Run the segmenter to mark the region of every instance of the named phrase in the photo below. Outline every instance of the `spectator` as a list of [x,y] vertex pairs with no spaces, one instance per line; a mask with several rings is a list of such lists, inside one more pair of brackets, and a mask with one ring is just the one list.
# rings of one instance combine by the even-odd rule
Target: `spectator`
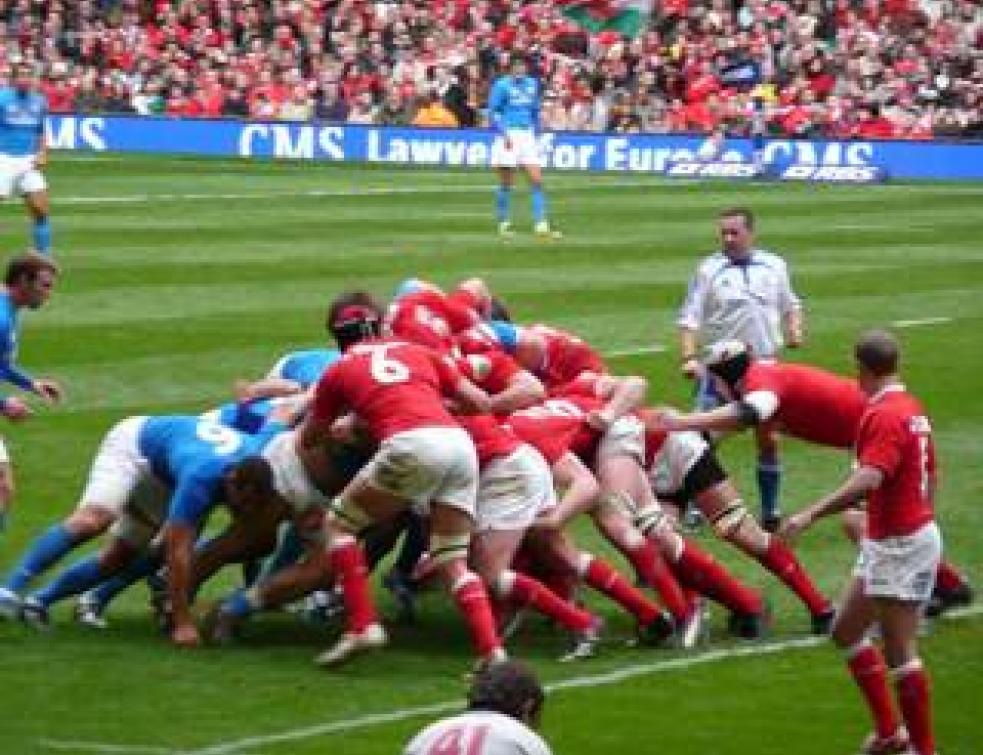
[[[319,0],[270,4],[259,0],[76,2],[23,0],[0,10],[0,70],[10,59],[44,60],[43,86],[53,112],[128,110],[143,114],[167,113],[184,117],[234,116],[267,119],[311,113],[331,121],[400,120],[399,111],[432,86],[460,125],[476,125],[501,53],[515,49],[534,52],[546,95],[557,98],[546,121],[585,130],[706,131],[721,122],[734,133],[746,133],[748,125],[739,102],[749,89],[768,87],[768,132],[776,136],[810,135],[841,138],[873,133],[923,138],[936,131],[952,137],[979,135],[983,86],[983,3],[967,0],[663,0],[646,31],[633,41],[608,31],[593,35],[567,22],[555,4],[534,0],[426,3]],[[857,109],[877,105],[878,117],[857,117]],[[304,106],[296,92],[300,85],[317,104]],[[390,103],[381,108],[366,107],[364,92],[376,103]]]
[[353,104],[348,113],[347,122],[359,124],[374,124],[378,123],[378,115],[379,109],[375,104],[371,92],[367,91],[362,91],[357,95]]
[[293,89],[290,98],[281,105],[279,111],[278,116],[280,120],[293,121],[307,121],[311,119],[314,113],[314,108],[306,87],[301,84],[297,84]]
[[429,89],[424,102],[418,110],[412,120],[412,124],[416,126],[453,128],[459,126],[459,122],[455,116],[442,102],[438,92],[434,89]]

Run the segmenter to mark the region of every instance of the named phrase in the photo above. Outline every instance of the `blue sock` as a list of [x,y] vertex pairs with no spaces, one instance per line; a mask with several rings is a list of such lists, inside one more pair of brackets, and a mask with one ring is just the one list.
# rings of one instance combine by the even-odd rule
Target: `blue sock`
[[139,557],[118,574],[104,581],[91,591],[91,595],[97,602],[102,611],[117,595],[139,580],[155,572],[161,565],[159,556],[146,554]]
[[82,593],[100,582],[103,577],[99,562],[99,554],[92,554],[63,570],[48,586],[34,594],[34,597],[46,607],[63,598]]
[[236,591],[223,601],[222,605],[222,609],[226,612],[238,618],[245,618],[251,615],[259,609],[257,597],[253,590],[245,590],[241,589]]
[[759,460],[757,474],[762,516],[763,519],[772,519],[779,517],[779,496],[782,467],[776,462],[767,462]]
[[61,523],[52,526],[33,542],[9,576],[5,584],[8,589],[20,593],[37,576],[54,563],[75,546],[77,541]]
[[546,219],[546,199],[541,186],[533,186],[531,195],[532,203],[532,212],[534,220],[537,223]]
[[509,221],[510,214],[511,188],[502,186],[499,186],[496,194],[496,216],[499,223]]
[[51,232],[50,221],[47,215],[34,220],[32,235],[34,247],[37,251],[46,254],[50,253],[51,241]]

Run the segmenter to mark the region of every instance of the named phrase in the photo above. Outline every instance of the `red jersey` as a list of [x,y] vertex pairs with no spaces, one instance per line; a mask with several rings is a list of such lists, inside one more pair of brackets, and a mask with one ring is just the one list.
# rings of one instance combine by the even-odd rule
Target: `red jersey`
[[501,351],[493,351],[480,354],[470,354],[455,360],[455,365],[460,373],[491,395],[495,395],[507,389],[512,378],[523,369],[510,357]]
[[454,393],[462,377],[449,360],[426,348],[391,338],[365,340],[350,347],[339,360],[327,369],[316,386],[312,410],[314,422],[327,424],[348,411],[353,411],[367,426],[370,434],[377,443],[397,433],[424,427],[458,427],[457,423],[444,407],[443,398]]
[[808,365],[762,361],[753,361],[742,382],[741,395],[755,405],[754,393],[771,394],[777,401],[777,408],[762,420],[774,424],[776,428],[794,437],[822,445],[840,448],[852,448],[857,436],[857,429],[868,400],[855,381],[834,374]]
[[868,501],[868,537],[875,540],[911,534],[933,519],[931,493],[935,472],[935,454],[930,422],[919,402],[899,385],[890,386],[871,399],[860,423],[856,446],[857,459],[860,464],[877,468],[885,475],[881,486],[869,494]]
[[438,291],[422,290],[399,297],[391,304],[385,319],[393,335],[445,352],[452,346],[452,336],[477,324],[480,320],[479,314],[472,306],[473,298],[466,295],[457,294],[450,296]]
[[601,434],[585,422],[587,413],[604,405],[602,401],[582,396],[570,396],[565,398],[551,398],[539,405],[518,411],[507,418],[506,425],[520,439],[536,448],[551,465],[558,461],[567,451],[571,451],[585,461],[592,461]]
[[456,335],[454,339],[455,345],[462,354],[479,354],[494,351],[501,351],[502,347],[500,342],[494,332],[487,323],[480,323]]
[[506,457],[512,453],[520,446],[522,441],[490,415],[464,415],[456,417],[459,423],[471,438],[476,450],[480,468],[484,468],[493,459]]
[[528,330],[543,339],[545,349],[542,361],[535,373],[551,391],[575,379],[584,372],[607,374],[608,370],[601,357],[583,340],[567,332],[542,325],[533,325]]

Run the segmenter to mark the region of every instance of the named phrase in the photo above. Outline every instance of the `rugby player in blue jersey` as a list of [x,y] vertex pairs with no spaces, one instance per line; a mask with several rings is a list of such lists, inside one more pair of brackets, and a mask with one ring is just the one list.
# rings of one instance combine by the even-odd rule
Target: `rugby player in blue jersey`
[[497,193],[496,210],[499,232],[504,237],[512,237],[513,231],[510,216],[511,193],[515,168],[522,167],[528,175],[532,189],[532,208],[535,234],[548,238],[559,238],[559,233],[551,230],[547,215],[546,200],[542,185],[541,157],[536,137],[542,93],[540,81],[529,75],[526,59],[520,54],[514,54],[510,60],[508,73],[497,78],[490,89],[488,104],[489,124],[497,133],[492,149],[491,165],[498,170],[500,181]]
[[[0,379],[16,386],[22,390],[37,395],[48,404],[61,400],[62,390],[56,381],[32,377],[17,366],[16,359],[18,345],[19,309],[39,309],[50,297],[59,270],[50,258],[34,254],[26,254],[14,258],[8,263],[3,286],[0,290]],[[0,531],[4,526],[14,492],[13,472],[6,447],[0,439]],[[12,421],[21,421],[32,415],[32,409],[18,396],[0,396],[0,413]]]
[[26,206],[33,220],[32,237],[34,250],[47,255],[51,247],[51,234],[47,185],[41,172],[47,164],[48,152],[44,128],[48,108],[45,96],[35,89],[35,75],[31,64],[22,62],[15,65],[12,86],[0,88],[0,198],[6,198],[16,192],[24,197]]
[[[249,436],[197,416],[130,417],[116,424],[105,437],[94,460],[77,510],[63,522],[51,527],[31,545],[0,590],[0,607],[6,614],[19,613],[31,623],[46,624],[48,606],[52,601],[83,591],[131,563],[139,553],[149,562],[156,560],[145,549],[155,539],[163,549],[167,568],[168,596],[173,618],[172,639],[178,645],[197,645],[200,639],[190,613],[191,566],[195,539],[209,512],[222,499],[235,508],[256,507],[264,496],[272,497],[272,470],[258,455],[280,428],[273,426],[259,435]],[[114,535],[120,546],[76,563],[45,589],[21,602],[18,594],[30,581],[73,548],[105,531],[115,522]]]

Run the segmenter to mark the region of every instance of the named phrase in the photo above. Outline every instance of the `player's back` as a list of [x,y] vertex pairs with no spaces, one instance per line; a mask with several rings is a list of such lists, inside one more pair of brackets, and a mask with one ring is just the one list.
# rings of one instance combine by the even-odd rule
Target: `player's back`
[[541,377],[550,389],[556,388],[576,379],[582,372],[606,373],[607,369],[601,358],[593,348],[582,339],[568,332],[548,326],[538,324],[530,327],[529,331],[543,339],[545,343],[545,356]]
[[383,338],[364,341],[351,346],[339,361],[325,373],[318,385],[314,405],[314,414],[322,419],[336,417],[347,409],[354,411],[366,425],[374,440],[380,441],[396,433],[424,427],[456,427],[457,423],[444,407],[443,396],[452,393],[460,376],[452,365],[435,352],[422,346],[393,338]]
[[316,383],[327,368],[332,364],[340,359],[341,355],[337,349],[320,348],[294,351],[282,356],[270,371],[268,377],[276,377],[293,381],[306,388]]
[[930,422],[920,402],[900,386],[882,392],[871,400],[861,420],[857,443],[858,462],[878,467],[884,476],[881,485],[868,496],[868,536],[874,539],[909,535],[934,518],[931,491],[934,486],[935,454]]
[[471,755],[550,755],[550,749],[543,739],[523,723],[501,713],[486,711],[471,711],[433,723],[415,736],[404,750],[404,755],[440,755],[444,753],[467,753]]
[[855,381],[809,365],[756,360],[749,368],[744,381],[744,393],[748,394],[759,390],[771,391],[779,398],[779,405],[774,419],[788,435],[819,444],[841,448],[852,448],[857,436],[857,430],[867,402],[866,397]]
[[141,453],[148,459],[154,472],[160,479],[173,483],[181,476],[219,474],[221,470],[245,457],[259,452],[268,437],[247,435],[209,419],[191,415],[167,415],[150,417],[145,421],[141,429],[138,442]]

